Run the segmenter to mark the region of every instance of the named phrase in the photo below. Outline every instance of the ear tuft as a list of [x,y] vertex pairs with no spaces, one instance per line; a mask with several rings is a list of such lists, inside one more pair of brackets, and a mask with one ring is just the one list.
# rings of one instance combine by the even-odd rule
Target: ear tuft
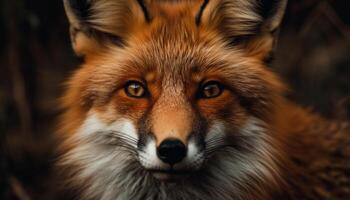
[[260,0],[258,5],[259,7],[258,9],[265,22],[264,25],[263,29],[265,29],[265,31],[274,32],[280,26],[287,4],[287,0]]
[[246,49],[248,53],[261,59],[265,59],[271,55],[275,42],[276,33],[281,23],[285,10],[287,4],[287,0],[213,0],[211,1],[203,1],[203,5],[206,5],[204,11],[200,11],[199,13],[203,12],[202,18],[200,21],[201,25],[218,30],[224,37],[227,41],[227,45],[242,45]]
[[114,44],[124,44],[123,40],[128,37],[135,28],[136,27],[143,23],[147,23],[150,18],[145,5],[142,0],[64,0],[64,4],[67,16],[70,23],[71,35],[73,47],[75,51],[78,55],[86,56],[88,53],[97,52],[103,46],[106,41],[111,42]]
[[64,5],[68,19],[71,25],[72,26],[76,29],[81,29],[86,19],[88,19],[91,14],[91,10],[92,2],[91,0],[64,0]]
[[226,0],[208,1],[204,0],[199,14],[203,13],[202,19],[204,25],[215,26],[223,31],[231,37],[238,36],[246,36],[259,34],[263,34],[274,31],[280,24],[287,4],[287,0]]
[[77,17],[79,17],[81,20],[86,19],[92,14],[90,13],[92,4],[91,0],[69,0],[71,1],[67,1],[67,2],[70,6],[72,10],[73,10]]

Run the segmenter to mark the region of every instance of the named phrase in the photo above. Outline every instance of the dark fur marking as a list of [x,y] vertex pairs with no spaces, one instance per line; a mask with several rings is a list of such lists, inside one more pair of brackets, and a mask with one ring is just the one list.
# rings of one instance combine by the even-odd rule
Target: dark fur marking
[[120,37],[109,33],[98,31],[97,31],[93,29],[88,29],[88,30],[84,32],[90,37],[92,37],[99,41],[103,43],[105,43],[109,42],[120,47],[122,47],[126,45],[125,41]]
[[92,5],[92,1],[90,0],[70,0],[68,1],[70,5],[73,10],[75,15],[81,20],[83,21],[89,17],[90,15],[91,17],[91,12],[90,12]]
[[253,36],[251,35],[241,35],[243,36],[239,36],[229,37],[229,39],[227,43],[228,48],[229,47],[241,45],[245,45],[247,42],[247,41],[251,40]]
[[199,25],[201,21],[201,18],[203,14],[204,10],[209,2],[209,0],[204,0],[203,4],[202,4],[198,13],[195,20],[196,25]]
[[141,8],[144,14],[144,15],[146,22],[150,22],[151,21],[151,17],[148,11],[146,6],[145,5],[143,0],[137,0],[137,1]]
[[137,130],[139,137],[137,145],[137,147],[139,150],[145,147],[146,145],[147,140],[150,134],[151,136],[153,135],[150,130],[152,128],[147,124],[150,124],[148,117],[148,116],[152,109],[152,107],[149,107],[138,121],[139,127],[138,125]]

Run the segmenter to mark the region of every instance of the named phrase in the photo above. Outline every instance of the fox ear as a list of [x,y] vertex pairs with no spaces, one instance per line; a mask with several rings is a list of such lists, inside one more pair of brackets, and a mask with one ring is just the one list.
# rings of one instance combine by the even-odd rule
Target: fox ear
[[78,56],[86,56],[91,53],[96,52],[106,43],[106,41],[115,43],[120,46],[123,45],[128,34],[139,24],[144,23],[150,20],[147,10],[142,0],[64,0],[64,6],[70,25],[70,33],[73,47]]
[[224,35],[230,45],[231,44],[244,45],[244,47],[249,53],[262,59],[266,59],[272,51],[274,46],[279,27],[281,23],[285,10],[287,4],[287,0],[209,0],[205,0],[197,17],[197,22],[199,25],[208,26],[214,28]]

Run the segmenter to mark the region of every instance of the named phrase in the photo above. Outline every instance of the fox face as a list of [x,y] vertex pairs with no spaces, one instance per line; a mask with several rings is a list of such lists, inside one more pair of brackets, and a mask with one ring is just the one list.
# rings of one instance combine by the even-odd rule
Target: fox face
[[273,114],[284,89],[283,85],[265,65],[274,43],[273,34],[279,25],[286,1],[267,3],[264,13],[256,11],[265,7],[254,1],[112,1],[107,0],[91,1],[66,1],[65,6],[70,23],[73,47],[78,55],[84,56],[84,62],[70,80],[68,90],[63,100],[65,111],[62,121],[62,156],[59,164],[64,170],[71,187],[79,190],[84,187],[82,198],[89,199],[269,199],[269,192],[279,185],[279,163],[282,157],[275,131],[269,126],[273,120]]

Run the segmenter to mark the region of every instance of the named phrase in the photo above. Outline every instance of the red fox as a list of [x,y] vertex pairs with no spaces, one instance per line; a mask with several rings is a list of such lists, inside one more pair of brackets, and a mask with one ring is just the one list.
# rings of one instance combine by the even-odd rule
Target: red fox
[[126,200],[169,200],[216,200],[323,199],[350,199],[350,127],[345,123],[330,122],[294,104],[285,98],[287,87],[268,67],[268,62],[273,54],[276,38],[288,0],[87,0],[63,0],[69,21],[73,47],[76,53],[84,58],[83,63],[70,79],[67,91],[62,100],[64,111],[58,133],[61,143],[59,148],[60,158],[56,164],[64,180],[63,188],[75,199]]

